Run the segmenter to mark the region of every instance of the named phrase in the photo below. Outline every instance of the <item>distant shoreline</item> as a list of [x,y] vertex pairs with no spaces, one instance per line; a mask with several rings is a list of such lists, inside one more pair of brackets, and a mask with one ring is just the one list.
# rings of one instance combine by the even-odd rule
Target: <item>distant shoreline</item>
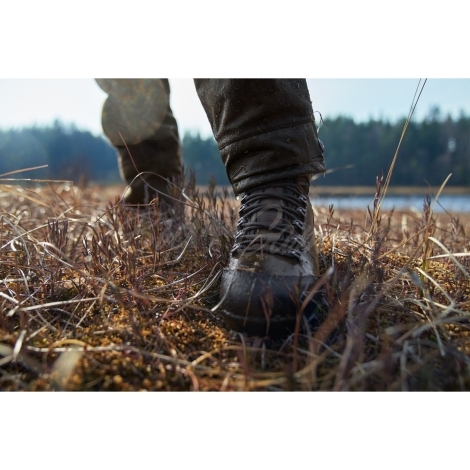
[[[310,185],[310,196],[373,196],[377,189],[373,186],[323,186]],[[440,187],[434,186],[429,187],[425,186],[395,186],[391,185],[387,191],[387,195],[404,196],[413,196],[436,195],[439,191]],[[91,181],[86,185],[99,187],[103,191],[107,193],[122,193],[126,187],[124,183],[117,183],[109,185],[96,183]],[[448,186],[443,189],[442,195],[470,196],[470,187],[454,186]],[[233,189],[229,186],[216,185],[216,194],[221,195],[224,189],[227,189],[228,193],[233,195]],[[203,193],[208,189],[208,185],[197,185],[197,188]],[[5,180],[0,182],[7,185],[12,184]],[[57,184],[65,182],[57,180]]]
[[[311,186],[310,192],[316,195],[374,195],[376,191],[375,186]],[[395,195],[420,195],[431,194],[436,195],[439,191],[441,187],[433,186],[389,186],[386,194]],[[470,187],[456,187],[448,186],[443,189],[442,194],[449,195],[470,195]]]
[[[311,185],[310,190],[310,195],[350,195],[354,196],[365,195],[374,195],[376,191],[376,186],[321,186]],[[405,196],[409,196],[413,195],[418,196],[424,196],[425,194],[436,195],[439,191],[440,187],[434,186],[388,186],[387,194],[392,195]],[[448,186],[443,189],[442,195],[470,195],[470,187],[452,186]],[[208,186],[202,185],[198,185],[198,188],[202,191],[206,190]],[[216,190],[218,194],[224,187],[217,185]],[[231,191],[231,187],[226,188]]]

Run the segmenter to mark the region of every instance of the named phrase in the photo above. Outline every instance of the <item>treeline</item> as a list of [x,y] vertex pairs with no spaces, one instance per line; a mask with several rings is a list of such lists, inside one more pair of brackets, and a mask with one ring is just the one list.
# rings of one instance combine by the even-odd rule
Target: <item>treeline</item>
[[[59,179],[70,179],[76,182],[96,181],[107,184],[119,181],[119,176],[115,151],[105,138],[56,122],[50,127],[32,127],[19,130],[0,131],[0,175],[16,170],[48,164],[47,169],[15,175],[21,177]],[[422,121],[411,121],[404,137],[391,182],[396,185],[440,185],[449,173],[453,175],[448,184],[462,186],[470,185],[470,118],[462,114],[458,119],[442,118],[437,107]],[[349,117],[339,117],[332,119],[326,119],[320,124],[319,135],[325,146],[325,157],[329,174],[317,179],[316,185],[374,185],[376,176],[381,172],[386,175],[397,147],[405,123],[404,119],[393,123],[386,120],[371,120],[359,124]],[[194,170],[197,183],[203,185],[207,184],[211,175],[222,185],[229,184],[217,145],[212,137],[204,138],[197,134],[185,134],[182,139],[183,155],[186,167]]]
[[[75,127],[55,121],[52,126],[42,127],[35,126],[20,129],[0,130],[0,173],[4,178],[29,179],[73,180],[75,183],[93,181],[105,184],[120,182],[116,151],[104,136],[95,136],[91,132],[80,130]],[[213,138],[202,138],[198,135],[186,134],[182,139],[182,144],[185,166],[195,172],[198,184],[207,184],[212,174],[219,184],[228,185],[228,181],[218,148]],[[36,167],[45,166],[48,167],[13,174],[9,173]]]
[[[391,180],[394,185],[407,186],[440,185],[448,175],[453,173],[448,185],[461,186],[470,185],[470,118],[462,114],[458,119],[441,118],[438,108],[434,108],[423,121],[410,121],[401,145]],[[405,118],[394,123],[383,120],[372,120],[362,123],[355,123],[351,118],[340,117],[333,119],[326,119],[320,127],[319,136],[325,146],[325,155],[327,167],[332,172],[316,180],[319,185],[373,185],[380,171],[386,176],[397,148],[405,123]],[[338,169],[349,165],[353,166],[346,169]]]
[[223,185],[228,185],[230,184],[223,164],[221,158],[219,150],[215,140],[213,137],[202,138],[199,134],[194,134],[186,133],[182,139],[182,149],[185,166],[193,170],[195,174],[197,184],[203,185],[207,185],[212,174],[218,184]]
[[30,127],[17,130],[0,131],[0,175],[19,170],[45,165],[48,167],[19,173],[5,177],[21,179],[25,178],[63,180],[71,180],[77,183],[93,180],[105,183],[112,183],[120,180],[116,158],[116,152],[104,137],[96,136],[90,132],[79,130],[72,126],[66,126],[56,120],[51,127]]

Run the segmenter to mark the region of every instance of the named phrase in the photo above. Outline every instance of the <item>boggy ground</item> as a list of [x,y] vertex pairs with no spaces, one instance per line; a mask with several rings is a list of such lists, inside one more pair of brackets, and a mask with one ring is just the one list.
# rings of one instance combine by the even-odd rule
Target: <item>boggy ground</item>
[[381,213],[378,201],[362,211],[336,211],[332,208],[315,207],[323,288],[330,307],[327,316],[316,332],[301,324],[294,334],[280,340],[258,337],[250,338],[227,329],[212,308],[217,304],[220,270],[227,261],[237,216],[236,203],[226,191],[216,195],[213,185],[202,196],[191,181],[184,190],[186,209],[165,217],[154,203],[139,210],[122,204],[118,198],[99,188],[78,189],[66,184],[55,183],[35,189],[6,185],[0,186],[0,390],[9,390],[437,390],[470,390],[470,215],[434,214],[426,199],[422,212]]

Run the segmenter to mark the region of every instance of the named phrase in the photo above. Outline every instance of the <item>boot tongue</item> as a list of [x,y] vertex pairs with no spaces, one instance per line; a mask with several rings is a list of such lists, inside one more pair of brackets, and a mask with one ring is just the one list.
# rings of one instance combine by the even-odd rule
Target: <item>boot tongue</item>
[[298,253],[294,249],[288,250],[292,246],[298,248],[301,243],[296,235],[298,227],[302,227],[304,220],[300,220],[305,214],[305,198],[300,196],[307,196],[309,187],[309,179],[304,177],[294,180],[286,180],[275,182],[271,185],[264,185],[243,195],[240,211],[239,231],[236,236],[236,243],[231,253],[236,253],[243,249],[251,252],[275,249],[277,254],[297,257]]
[[[275,226],[281,222],[283,214],[282,207],[284,204],[281,198],[274,197],[270,196],[263,199],[263,207],[252,216],[251,221],[261,223],[270,227]],[[268,188],[260,190],[259,193],[269,193],[270,195],[274,193],[281,195],[284,193],[283,188],[273,187],[275,188]]]
[[[272,228],[281,223],[290,223],[283,218],[283,212],[282,207],[286,204],[282,197],[283,194],[296,195],[288,188],[275,186],[274,183],[272,187],[260,189],[257,193],[279,194],[280,197],[269,197],[263,199],[264,207],[252,216],[251,221],[262,223]],[[308,195],[309,189],[309,179],[305,175],[289,181],[299,191],[303,194]],[[264,230],[259,232],[264,234]]]

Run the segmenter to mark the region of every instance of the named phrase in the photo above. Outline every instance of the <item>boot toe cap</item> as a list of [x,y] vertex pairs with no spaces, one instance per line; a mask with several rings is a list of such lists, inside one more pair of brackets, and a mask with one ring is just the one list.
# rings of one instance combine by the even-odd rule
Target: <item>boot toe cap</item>
[[[284,333],[294,328],[302,303],[318,279],[315,275],[280,275],[258,272],[254,269],[242,269],[225,269],[221,280],[221,301],[217,310],[225,319],[229,327],[238,331],[244,331],[252,335],[265,335],[276,336]],[[304,310],[304,314],[310,322],[319,315],[319,307],[322,303],[319,299],[319,294],[315,295]]]

